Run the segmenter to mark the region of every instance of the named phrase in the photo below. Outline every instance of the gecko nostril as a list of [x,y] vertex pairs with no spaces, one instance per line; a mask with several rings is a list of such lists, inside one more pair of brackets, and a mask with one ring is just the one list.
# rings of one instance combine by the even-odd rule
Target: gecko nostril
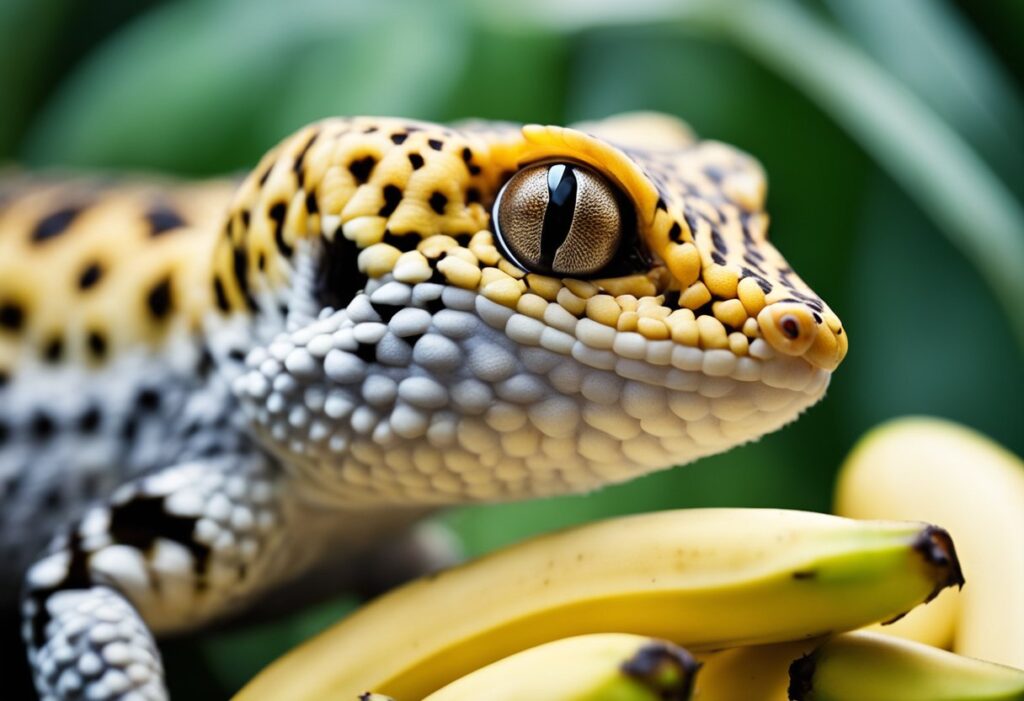
[[780,321],[780,327],[784,334],[790,339],[794,340],[799,337],[800,331],[800,324],[796,317],[791,315],[784,315]]

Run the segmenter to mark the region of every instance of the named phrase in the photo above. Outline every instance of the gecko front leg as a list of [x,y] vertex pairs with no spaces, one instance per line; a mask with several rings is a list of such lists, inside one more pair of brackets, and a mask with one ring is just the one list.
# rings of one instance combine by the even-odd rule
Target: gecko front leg
[[27,572],[23,628],[37,689],[44,700],[109,699],[124,701],[167,699],[161,663],[153,635],[190,629],[242,605],[256,592],[302,566],[303,552],[283,548],[293,509],[283,497],[283,477],[263,455],[236,454],[174,466],[120,487],[108,503],[91,509]]

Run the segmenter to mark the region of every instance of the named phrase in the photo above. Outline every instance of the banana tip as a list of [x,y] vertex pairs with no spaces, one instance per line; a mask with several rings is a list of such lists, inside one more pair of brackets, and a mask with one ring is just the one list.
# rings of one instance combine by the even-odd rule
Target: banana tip
[[682,648],[667,642],[653,642],[642,647],[628,660],[621,665],[623,673],[635,679],[658,693],[660,698],[666,701],[687,701],[691,698],[696,674],[701,665],[689,652]]
[[922,555],[927,563],[945,572],[945,577],[937,582],[936,587],[927,600],[931,601],[942,590],[948,587],[955,586],[962,588],[965,582],[961,567],[952,538],[946,530],[937,526],[929,525],[919,533],[913,545],[914,549]]
[[813,681],[816,664],[815,652],[811,652],[793,661],[789,668],[789,681],[787,698],[793,701],[801,701],[811,697],[813,690]]

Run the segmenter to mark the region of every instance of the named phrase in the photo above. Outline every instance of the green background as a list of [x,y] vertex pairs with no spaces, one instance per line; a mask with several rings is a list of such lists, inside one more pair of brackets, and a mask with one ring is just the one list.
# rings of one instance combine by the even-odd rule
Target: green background
[[[793,0],[498,2],[389,0],[361,3],[332,0],[213,0],[143,1],[4,0],[0,9],[0,159],[29,165],[156,170],[199,176],[246,169],[272,144],[308,121],[334,114],[391,114],[441,121],[470,117],[558,123],[597,118],[623,110],[657,109],[683,117],[703,136],[733,143],[758,157],[768,170],[772,237],[798,272],[838,312],[850,334],[850,351],[825,400],[789,428],[723,455],[586,496],[454,510],[441,518],[457,530],[472,555],[550,528],[613,514],[677,507],[720,505],[828,509],[835,470],[858,436],[883,419],[913,412],[959,419],[1024,454],[1024,294],[1024,213],[1024,106],[1020,91],[1024,62],[1024,1],[952,2],[933,0]],[[344,614],[354,602],[344,597],[278,622],[233,628],[170,642],[165,648],[172,688],[180,698],[221,699],[277,655]]]

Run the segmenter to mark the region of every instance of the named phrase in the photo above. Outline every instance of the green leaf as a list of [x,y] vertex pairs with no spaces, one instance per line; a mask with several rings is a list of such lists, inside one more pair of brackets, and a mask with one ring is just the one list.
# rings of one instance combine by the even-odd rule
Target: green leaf
[[456,5],[447,2],[428,6],[406,0],[385,0],[372,4],[311,0],[293,1],[286,12],[273,0],[191,0],[155,10],[129,26],[94,55],[67,82],[40,119],[27,152],[36,163],[90,166],[150,168],[197,173],[250,167],[270,145],[309,121],[329,115],[370,113],[427,116],[442,109],[465,52],[465,28]]
[[29,119],[36,99],[40,97],[54,65],[53,55],[57,48],[56,39],[62,18],[72,7],[71,0],[4,0],[0,5],[0,93],[3,97],[3,107],[0,111],[0,161],[9,156]]
[[1024,105],[1011,77],[971,25],[945,0],[827,0],[827,5],[840,21],[877,60],[969,141],[1000,173],[1005,181],[1020,195],[1024,189]]

